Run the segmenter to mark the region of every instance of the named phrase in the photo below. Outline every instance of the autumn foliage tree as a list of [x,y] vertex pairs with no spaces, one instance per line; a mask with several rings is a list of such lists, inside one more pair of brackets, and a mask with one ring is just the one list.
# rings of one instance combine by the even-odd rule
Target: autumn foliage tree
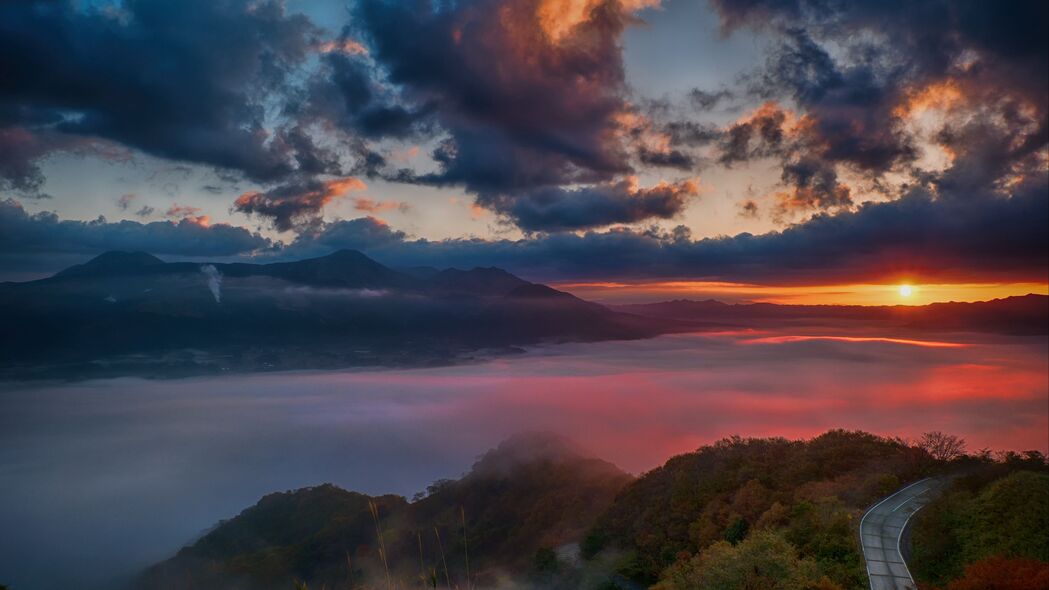
[[713,588],[784,590],[841,590],[839,586],[822,576],[816,563],[812,560],[799,557],[797,549],[779,534],[771,531],[761,531],[736,545],[723,541],[714,544],[696,556],[680,560],[664,572],[662,579],[653,590],[703,590]]
[[963,577],[949,583],[944,590],[1044,590],[1049,587],[1049,563],[1027,558],[1008,558],[1001,556],[993,556],[973,563],[966,567]]

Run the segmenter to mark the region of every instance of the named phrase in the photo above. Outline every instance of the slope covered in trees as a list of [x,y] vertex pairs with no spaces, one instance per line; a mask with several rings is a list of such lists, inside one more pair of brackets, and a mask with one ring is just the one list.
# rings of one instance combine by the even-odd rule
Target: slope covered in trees
[[[764,545],[786,543],[799,561],[799,576],[824,580],[828,587],[853,588],[863,586],[865,575],[854,523],[869,503],[928,471],[935,464],[925,451],[898,441],[864,433],[833,430],[806,442],[781,439],[728,439],[673,458],[627,487],[594,527],[584,546],[584,554],[592,556],[611,549],[625,552],[619,566],[622,574],[642,584],[656,583],[666,568],[661,588],[676,590],[695,587],[678,579],[702,579],[724,559],[711,556],[738,554],[751,555],[744,541]],[[693,569],[691,578],[681,574]],[[730,585],[725,587],[758,587]]]
[[571,442],[546,434],[513,437],[481,457],[461,479],[437,481],[411,501],[394,495],[371,497],[327,485],[271,495],[144,574],[138,587],[161,590],[173,588],[288,589],[296,582],[314,589],[404,587],[623,590],[651,587],[656,590],[743,589],[806,590],[860,590],[868,584],[857,533],[858,520],[869,505],[910,481],[946,471],[967,473],[945,497],[923,512],[914,535],[914,561],[922,579],[946,590],[982,589],[990,578],[1006,590],[1028,590],[1049,575],[1049,477],[1042,454],[1009,455],[1001,462],[964,455],[964,440],[933,432],[914,444],[860,432],[833,430],[809,440],[730,438],[669,459],[664,465],[634,479],[611,464],[579,452]]
[[980,587],[979,580],[1016,578],[1010,572],[1025,571],[1030,573],[1016,582],[1023,584],[1000,586],[1004,588],[1047,588],[1032,584],[1039,579],[1049,582],[1049,477],[1043,456],[1029,452],[1026,456],[1010,455],[1004,462],[980,464],[970,468],[969,474],[956,480],[949,491],[938,498],[915,517],[911,569],[916,578],[930,588],[938,585],[953,589]]
[[307,582],[310,588],[385,587],[387,578],[397,587],[417,587],[422,583],[465,588],[469,585],[491,587],[506,575],[529,577],[536,555],[577,540],[632,478],[608,462],[586,456],[566,440],[549,435],[514,436],[480,458],[462,479],[438,481],[411,503],[400,496],[371,497],[327,485],[270,495],[215,529],[171,559],[148,570],[137,587],[161,589],[192,587],[198,589],[289,589],[295,581]]

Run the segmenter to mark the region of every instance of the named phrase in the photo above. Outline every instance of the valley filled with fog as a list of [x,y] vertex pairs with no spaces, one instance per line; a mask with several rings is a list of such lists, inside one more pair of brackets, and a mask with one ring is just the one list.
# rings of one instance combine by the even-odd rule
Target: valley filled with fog
[[129,378],[63,383],[4,383],[0,391],[0,528],[19,533],[0,540],[0,567],[14,588],[103,587],[171,554],[218,522],[232,517],[267,493],[328,482],[368,494],[395,493],[411,497],[434,480],[463,474],[480,454],[515,432],[541,430],[567,435],[598,456],[636,474],[661,464],[670,456],[731,435],[806,437],[837,427],[912,438],[933,429],[965,436],[971,449],[1046,449],[1047,338],[964,333],[897,334],[851,324],[847,329],[825,325],[763,331],[751,329],[664,336],[648,340],[544,346],[487,362],[425,369],[271,373],[167,380]]

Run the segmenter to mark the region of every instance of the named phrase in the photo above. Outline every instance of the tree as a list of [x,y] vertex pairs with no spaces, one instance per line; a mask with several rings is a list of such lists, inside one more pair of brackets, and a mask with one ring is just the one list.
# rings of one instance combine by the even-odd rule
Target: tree
[[981,590],[992,588],[999,590],[1043,590],[1049,587],[1049,564],[1034,559],[1014,558],[1007,558],[1000,556],[993,556],[973,563],[966,567],[964,576],[948,585],[946,590]]
[[734,545],[742,541],[746,536],[749,529],[749,523],[741,516],[737,516],[735,520],[726,528],[724,535],[724,539]]
[[937,431],[924,433],[916,446],[925,451],[932,457],[938,461],[951,461],[965,455],[966,445],[965,440],[959,437]]
[[724,541],[713,544],[698,555],[678,562],[666,570],[661,581],[654,588],[658,590],[703,590],[707,589],[734,590],[745,590],[757,588],[772,590],[819,590],[841,588],[819,574],[818,566],[811,560],[799,558],[797,550],[780,535],[770,531],[759,531],[734,546]]

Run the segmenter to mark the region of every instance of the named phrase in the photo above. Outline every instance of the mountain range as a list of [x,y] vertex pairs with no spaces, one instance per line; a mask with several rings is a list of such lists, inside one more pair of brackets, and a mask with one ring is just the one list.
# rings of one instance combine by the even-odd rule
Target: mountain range
[[985,332],[1020,335],[1040,335],[1049,332],[1049,296],[1029,294],[979,302],[944,302],[917,306],[899,305],[871,306],[849,305],[791,305],[764,303],[728,304],[714,300],[680,300],[643,304],[618,305],[611,308],[618,311],[666,321],[687,322],[708,328],[729,327],[766,327],[832,322],[867,322],[894,329]]
[[650,304],[606,307],[538,283],[532,283],[499,268],[443,269],[424,267],[392,269],[355,250],[340,250],[324,257],[268,264],[167,262],[144,252],[108,252],[39,281],[0,284],[0,379],[73,379],[130,375],[162,377],[272,370],[428,366],[512,353],[538,343],[650,338],[663,333],[741,328],[767,329],[847,322],[869,323],[880,329],[973,331],[1044,335],[1049,325],[1049,297],[1034,295],[977,303],[948,303],[919,306],[819,306],[744,304],[681,300]]
[[354,250],[342,250],[319,258],[267,264],[166,262],[143,252],[109,252],[38,281],[0,284],[0,318],[8,328],[0,337],[0,375],[12,378],[78,378],[132,374],[166,376],[262,370],[364,366],[416,366],[456,362],[477,354],[506,353],[534,343],[646,338],[668,329],[662,323],[615,311],[543,285],[531,283],[498,268],[394,270]]

